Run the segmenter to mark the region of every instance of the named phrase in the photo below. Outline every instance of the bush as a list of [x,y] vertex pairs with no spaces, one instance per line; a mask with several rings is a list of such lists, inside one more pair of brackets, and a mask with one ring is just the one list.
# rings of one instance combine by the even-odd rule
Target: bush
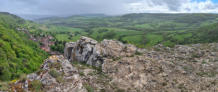
[[30,84],[33,92],[42,92],[42,84],[39,80],[35,80],[30,83],[32,84]]
[[61,75],[60,73],[53,69],[49,71],[49,73],[52,77],[57,78]]
[[135,55],[142,55],[144,53],[141,53],[137,51],[136,51]]
[[103,36],[104,39],[113,39],[116,35],[117,34],[113,31],[109,31],[111,32],[108,32],[105,34]]

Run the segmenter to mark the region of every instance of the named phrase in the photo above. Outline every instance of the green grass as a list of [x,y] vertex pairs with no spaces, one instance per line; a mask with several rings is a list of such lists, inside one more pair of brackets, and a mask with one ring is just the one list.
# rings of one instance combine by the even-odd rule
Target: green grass
[[55,32],[73,32],[71,33],[75,32],[77,32],[84,31],[82,29],[78,28],[74,28],[61,26],[49,26],[49,27],[44,29],[44,31]]
[[131,44],[140,45],[144,46],[146,43],[143,43],[143,35],[134,35],[132,36],[127,36],[122,38],[123,41],[126,41]]
[[149,24],[140,24],[133,26],[137,28],[148,29],[154,29],[154,26],[153,26]]
[[39,80],[35,80],[31,82],[30,85],[32,86],[30,86],[32,91],[35,92],[43,92],[42,89],[43,85],[42,84]]
[[192,33],[189,33],[185,34],[177,34],[174,36],[172,38],[178,41],[184,41],[186,37],[187,38],[192,37]]
[[72,36],[74,37],[71,39],[69,40],[75,42],[80,39],[80,37],[83,35],[78,35],[76,36]]
[[60,73],[53,69],[49,71],[49,73],[52,77],[57,78],[62,75]]
[[148,47],[153,46],[162,42],[163,40],[163,36],[162,35],[152,34],[148,34],[145,36],[147,40],[147,42],[146,46]]
[[68,37],[69,39],[69,35],[65,34],[58,34],[55,36],[57,40],[62,41],[69,41]]

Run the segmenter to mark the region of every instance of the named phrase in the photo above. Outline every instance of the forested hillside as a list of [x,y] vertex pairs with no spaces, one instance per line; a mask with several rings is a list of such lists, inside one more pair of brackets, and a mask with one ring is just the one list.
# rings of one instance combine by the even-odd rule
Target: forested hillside
[[39,49],[38,44],[30,40],[29,39],[27,35],[23,32],[21,32],[18,30],[17,29],[25,26],[26,21],[14,15],[7,13],[0,13],[0,80],[2,81],[6,81],[17,78],[21,75],[25,73],[30,73],[37,70],[40,66],[43,61],[47,56],[47,54],[43,51]]
[[[166,46],[173,46],[176,44],[185,44],[198,43],[217,42],[217,35],[217,30],[216,26],[218,22],[218,14],[128,14],[121,16],[87,16],[73,16],[64,18],[60,18],[56,17],[37,20],[38,23],[46,24],[48,29],[56,29],[56,31],[48,31],[53,34],[56,39],[60,41],[73,41],[77,40],[81,36],[87,36],[95,39],[99,41],[106,39],[113,39],[121,41],[125,43],[130,43],[142,48],[146,47],[150,47],[159,44],[163,44]],[[214,36],[208,36],[212,34]]]

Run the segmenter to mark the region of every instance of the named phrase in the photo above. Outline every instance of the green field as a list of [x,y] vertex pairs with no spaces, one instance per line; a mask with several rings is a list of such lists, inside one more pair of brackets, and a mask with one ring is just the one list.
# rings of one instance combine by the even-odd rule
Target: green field
[[69,35],[65,34],[58,34],[55,36],[57,40],[62,41],[69,41],[68,37],[69,39]]
[[[201,37],[204,32],[197,30],[202,30],[202,28],[206,28],[209,30],[213,30],[207,26],[216,25],[217,21],[218,14],[128,14],[121,16],[99,16],[94,17],[84,16],[73,16],[65,18],[49,18],[41,20],[38,20],[38,22],[43,24],[53,26],[49,30],[50,34],[55,34],[58,40],[73,41],[78,40],[80,36],[87,36],[100,41],[104,39],[113,39],[121,41],[125,43],[130,43],[142,48],[150,47],[159,44],[163,44],[166,46],[172,46],[176,44],[186,44],[202,42],[209,42],[207,41],[200,41]],[[210,35],[215,35],[214,33]],[[201,40],[206,40],[205,38]]]

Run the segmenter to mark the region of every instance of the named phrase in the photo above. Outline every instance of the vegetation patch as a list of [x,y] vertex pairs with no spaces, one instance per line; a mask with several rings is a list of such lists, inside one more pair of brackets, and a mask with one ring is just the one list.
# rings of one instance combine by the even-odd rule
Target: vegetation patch
[[87,90],[89,92],[95,92],[93,87],[90,85],[86,83],[85,82],[84,86]]
[[19,78],[20,75],[34,72],[35,71],[39,68],[45,58],[47,58],[47,53],[46,53],[40,49],[38,44],[30,40],[29,39],[27,35],[23,32],[19,30],[16,29],[18,28],[22,28],[26,26],[26,21],[14,15],[8,14],[5,13],[5,14],[0,13],[0,63],[0,80],[5,81],[9,81],[14,79]]
[[57,78],[62,75],[54,69],[51,69],[49,72],[49,73],[52,77]]
[[43,85],[42,84],[39,80],[35,80],[30,83],[30,87],[33,92],[43,92],[42,87],[43,89]]
[[9,86],[7,82],[0,82],[0,91],[9,91]]
[[217,73],[218,75],[218,73],[214,71],[210,71],[208,72],[201,72],[195,73],[199,76],[204,77],[215,77],[216,75]]

